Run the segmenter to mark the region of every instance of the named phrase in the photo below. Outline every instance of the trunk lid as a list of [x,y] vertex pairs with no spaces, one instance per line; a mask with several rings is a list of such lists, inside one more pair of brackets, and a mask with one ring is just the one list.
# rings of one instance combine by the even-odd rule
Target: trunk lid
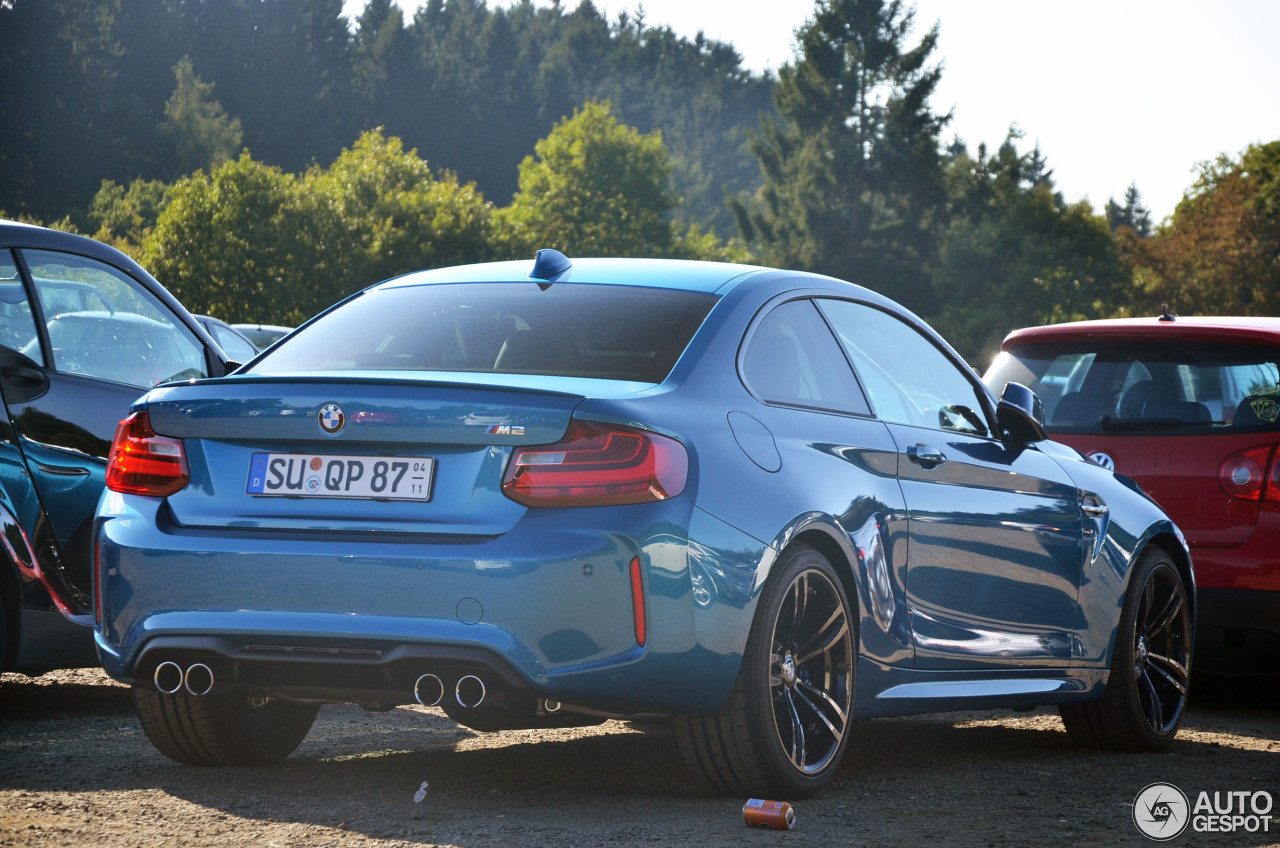
[[1229,497],[1223,490],[1218,479],[1222,463],[1236,451],[1274,441],[1259,433],[1229,435],[1225,433],[1209,436],[1072,434],[1060,433],[1050,437],[1076,448],[1087,456],[1104,453],[1114,462],[1114,470],[1135,480],[1175,521],[1193,547],[1225,548],[1244,544],[1252,536],[1260,511],[1260,502]]
[[[191,475],[190,484],[166,500],[173,519],[180,526],[250,531],[383,532],[490,537],[506,532],[527,510],[504,496],[500,488],[507,461],[516,445],[555,443],[566,432],[573,410],[586,395],[569,391],[388,378],[380,373],[376,379],[236,378],[159,389],[147,397],[146,407],[156,433],[182,439]],[[429,487],[425,493],[402,488],[394,498],[389,484],[399,475],[402,486],[417,477]],[[297,485],[310,476],[317,478],[310,490]],[[626,384],[613,384],[612,393],[626,392]]]

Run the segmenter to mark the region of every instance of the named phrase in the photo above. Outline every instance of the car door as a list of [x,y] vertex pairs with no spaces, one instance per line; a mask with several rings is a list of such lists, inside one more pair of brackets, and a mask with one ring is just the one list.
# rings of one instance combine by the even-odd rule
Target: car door
[[908,322],[888,312],[863,303],[824,298],[820,304],[855,367],[876,415],[886,423],[899,451],[898,472],[908,512],[907,593],[917,669],[974,668],[1038,662],[1051,666],[1069,664],[1085,550],[1079,491],[1057,463],[1031,446],[1005,443],[998,438],[976,376]]
[[71,612],[85,614],[91,609],[90,532],[92,517],[104,484],[106,461],[116,426],[135,398],[162,380],[208,376],[210,363],[204,346],[191,328],[141,281],[97,259],[53,250],[16,250],[7,253],[17,273],[2,294],[3,326],[0,331],[0,390],[26,469],[52,531],[56,549],[38,551],[46,583]]

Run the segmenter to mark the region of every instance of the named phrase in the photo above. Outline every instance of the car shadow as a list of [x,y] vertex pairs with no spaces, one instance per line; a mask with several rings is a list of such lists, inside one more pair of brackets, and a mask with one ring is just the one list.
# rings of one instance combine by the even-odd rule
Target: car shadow
[[[592,844],[649,840],[644,823],[656,815],[680,824],[683,844],[707,848],[741,839],[741,799],[701,795],[684,769],[669,724],[610,722],[595,728],[480,734],[461,727],[435,709],[404,708],[373,714],[352,705],[324,706],[312,731],[295,754],[279,764],[264,767],[198,768],[174,764],[153,749],[133,717],[127,688],[112,684],[14,685],[7,675],[0,696],[0,791],[72,793],[109,799],[114,792],[156,791],[206,811],[235,832],[285,825],[360,835],[372,839],[471,846],[549,842]],[[1126,808],[1143,785],[1167,780],[1188,790],[1236,789],[1241,775],[1274,774],[1280,714],[1243,695],[1208,708],[1193,703],[1178,739],[1162,753],[1120,754],[1074,747],[1054,711],[986,711],[858,722],[836,779],[820,794],[798,804],[807,827],[846,844],[917,844],[949,823],[994,844],[1037,843],[1019,836],[1019,817],[1039,815],[1048,797],[1076,827],[1095,834],[1128,824]],[[950,819],[950,810],[986,810],[986,821]],[[886,816],[892,816],[900,841],[884,843]]]

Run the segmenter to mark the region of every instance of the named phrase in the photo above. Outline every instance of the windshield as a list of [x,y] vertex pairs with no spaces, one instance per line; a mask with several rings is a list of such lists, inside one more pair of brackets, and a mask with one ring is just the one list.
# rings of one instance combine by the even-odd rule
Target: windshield
[[999,393],[1009,380],[1026,384],[1039,395],[1045,407],[1047,428],[1050,432],[1081,433],[1196,433],[1280,428],[1280,349],[1262,346],[1204,342],[1174,344],[1155,341],[1086,341],[1020,345],[1000,353],[983,378],[992,391]]
[[716,300],[714,295],[670,289],[606,285],[556,284],[545,288],[533,283],[478,283],[391,287],[372,290],[346,303],[290,335],[253,366],[254,374],[359,370],[433,371],[555,375],[658,383],[665,379]]

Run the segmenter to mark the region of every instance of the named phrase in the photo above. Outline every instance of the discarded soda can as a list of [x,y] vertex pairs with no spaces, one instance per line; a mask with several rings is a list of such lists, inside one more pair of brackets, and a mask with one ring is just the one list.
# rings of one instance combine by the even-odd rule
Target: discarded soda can
[[743,811],[744,821],[748,826],[778,830],[789,830],[794,827],[795,819],[795,812],[789,803],[782,801],[773,801],[758,799],[750,799],[744,804]]
[[415,793],[414,798],[414,803],[421,803],[429,792],[429,785],[427,781],[423,781],[418,789]]

